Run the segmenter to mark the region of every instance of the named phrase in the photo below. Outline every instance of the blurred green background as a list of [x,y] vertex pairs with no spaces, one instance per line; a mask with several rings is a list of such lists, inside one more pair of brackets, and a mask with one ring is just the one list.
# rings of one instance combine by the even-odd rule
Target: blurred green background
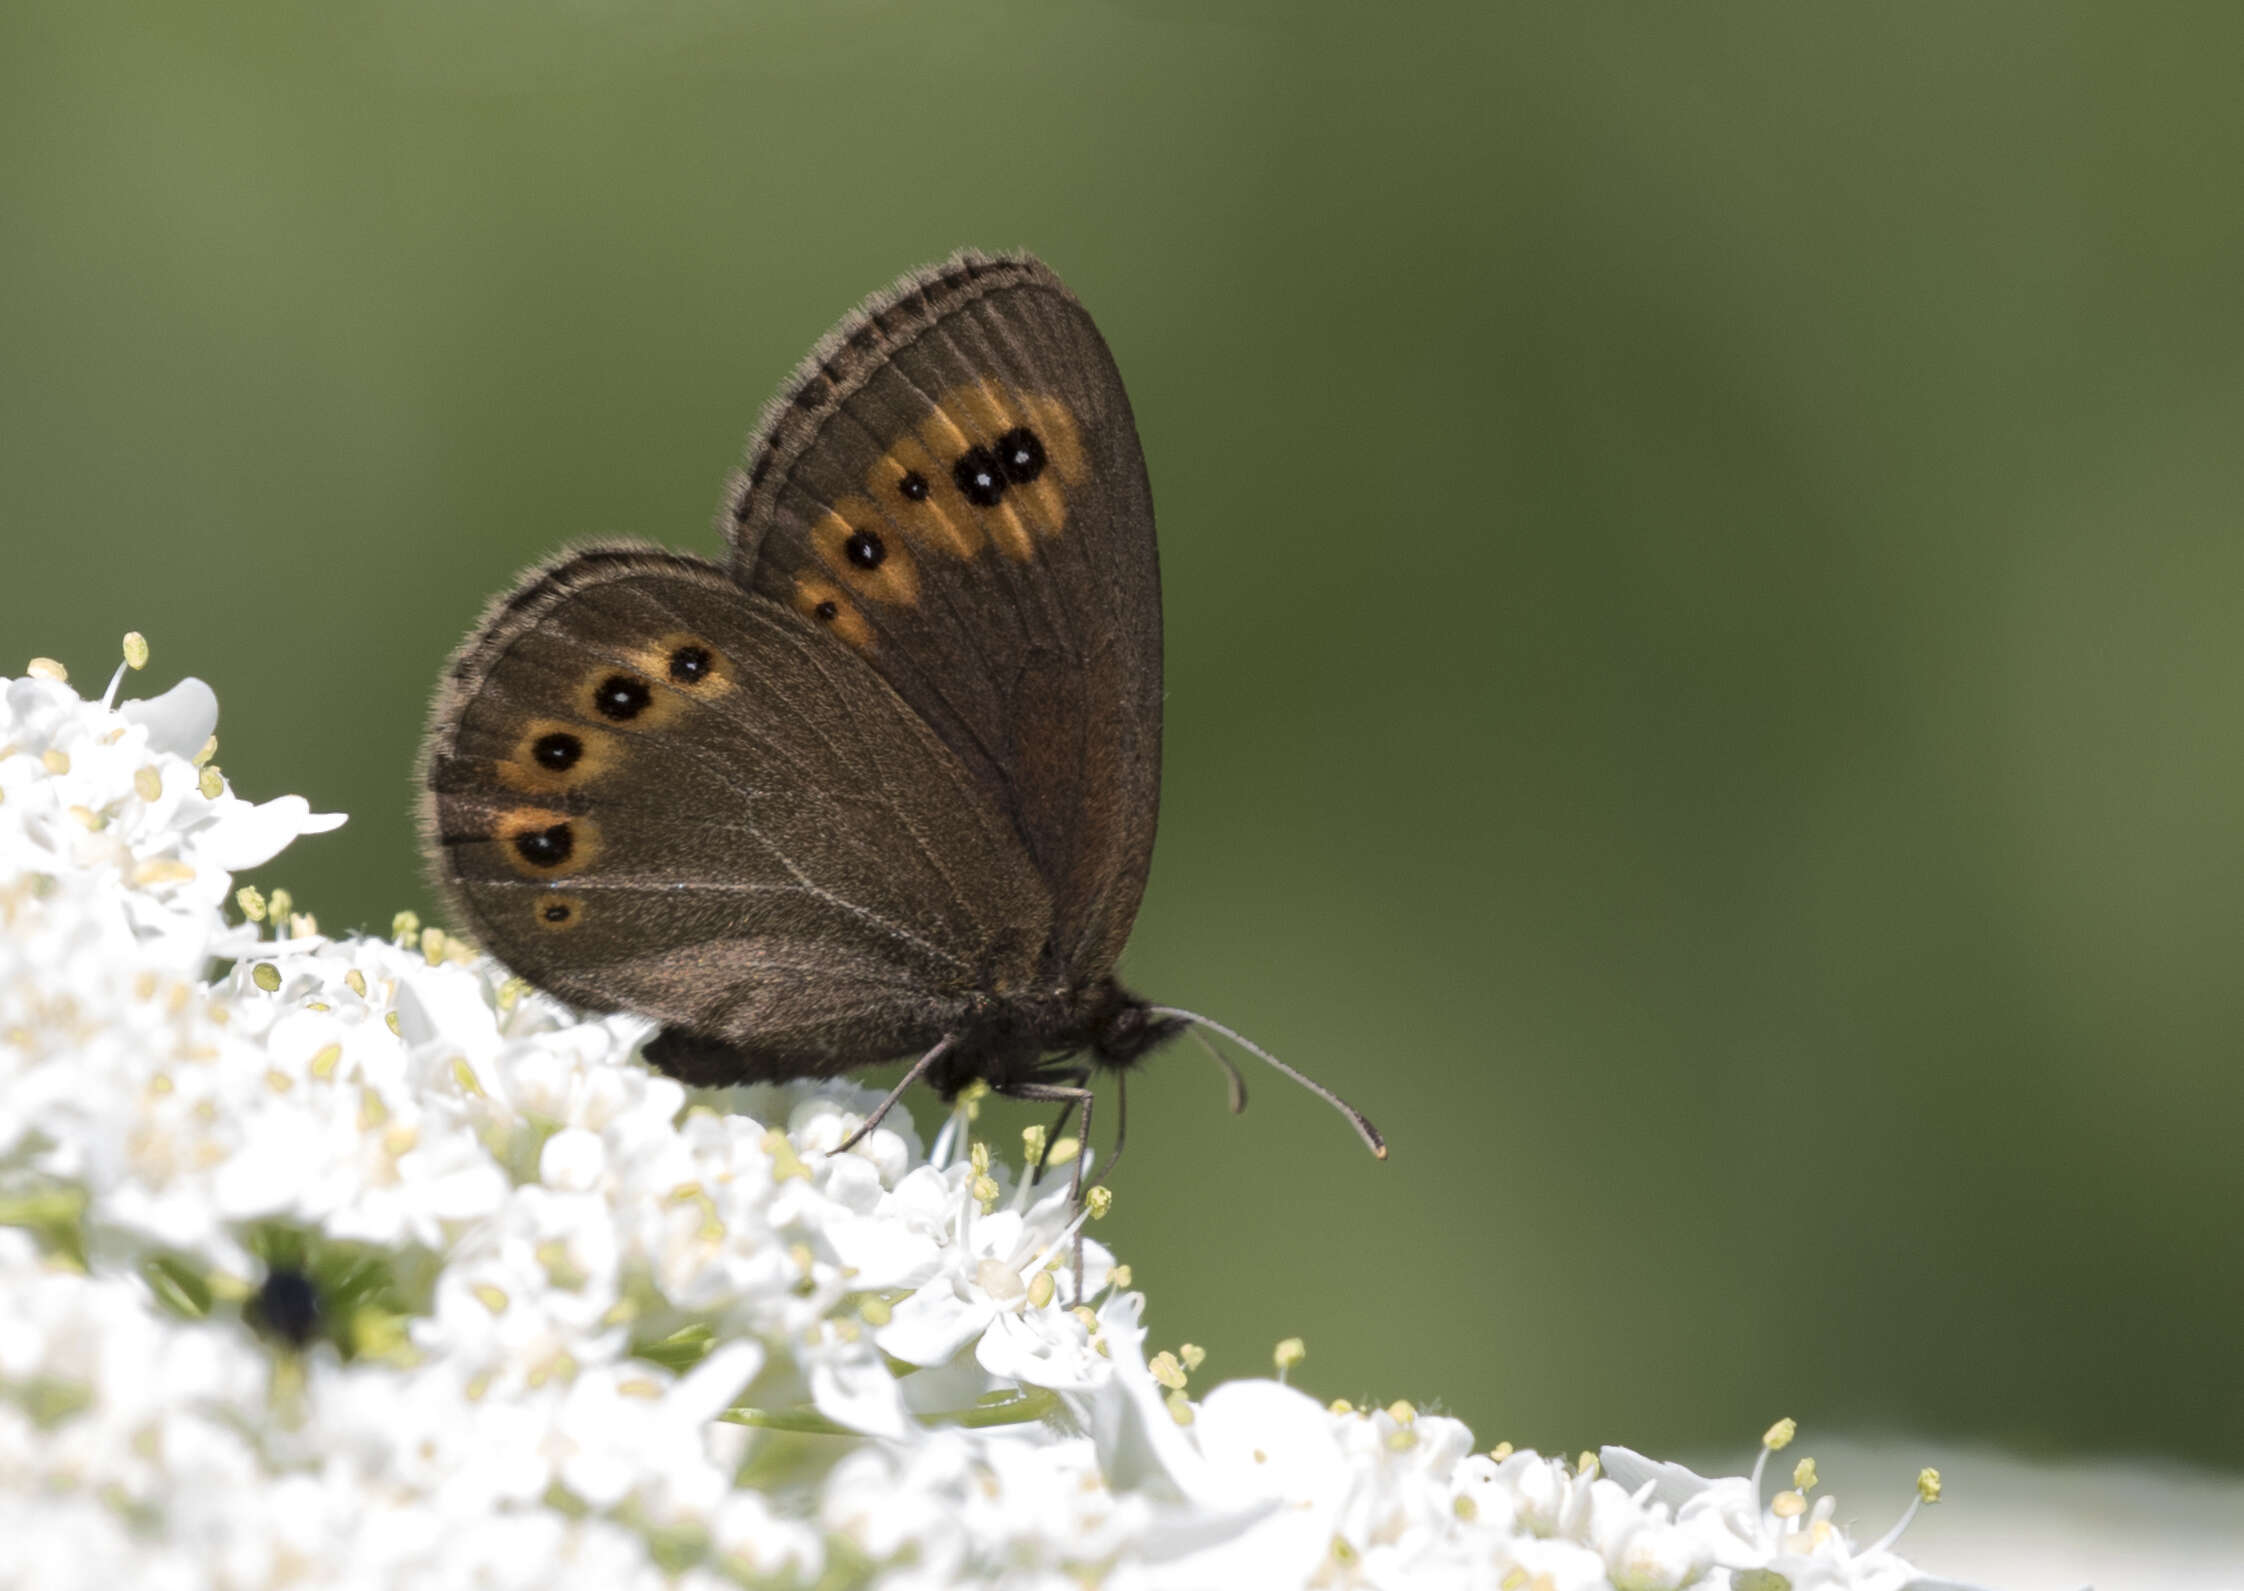
[[2046,4],[1880,7],[1002,5],[11,0],[0,12],[0,649],[57,655],[97,688],[128,626],[152,638],[151,689],[191,670],[220,690],[224,766],[248,795],[298,791],[354,820],[266,871],[334,927],[422,904],[406,788],[427,688],[488,592],[567,537],[631,531],[710,551],[718,487],[759,404],[819,332],[865,292],[961,243],[1035,247],[1094,307],[1130,381],[1160,501],[1171,649],[1163,839],[1127,971],[1149,993],[1222,1015],[1363,1104],[1397,1146],[1376,1166],[1322,1106],[1264,1073],[1242,1121],[1189,1048],[1142,1079],[1110,1236],[1153,1294],[1155,1338],[1207,1343],[1214,1375],[1256,1373],[1297,1332],[1318,1394],[1441,1403],[1491,1440],[1743,1453],[1779,1413],[1817,1430],[1929,1432],[2058,1453],[2158,1451],[2244,1466],[2244,978],[2238,975],[2244,852],[2244,299],[2244,10]]

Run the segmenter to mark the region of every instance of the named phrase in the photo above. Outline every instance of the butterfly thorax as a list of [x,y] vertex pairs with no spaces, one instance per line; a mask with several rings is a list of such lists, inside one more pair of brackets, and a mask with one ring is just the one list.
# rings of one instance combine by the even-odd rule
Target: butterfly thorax
[[1064,988],[989,999],[974,1010],[957,1043],[929,1071],[928,1080],[946,1100],[977,1080],[1000,1092],[1043,1075],[1077,1057],[1103,1070],[1124,1070],[1183,1029],[1181,1020],[1155,1016],[1152,1005],[1108,977],[1075,989]]

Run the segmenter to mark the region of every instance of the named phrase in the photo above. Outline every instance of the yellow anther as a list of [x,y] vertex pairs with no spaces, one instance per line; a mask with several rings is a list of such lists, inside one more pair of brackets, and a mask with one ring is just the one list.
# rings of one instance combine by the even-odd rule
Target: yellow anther
[[1180,1345],[1179,1356],[1188,1372],[1197,1371],[1205,1361],[1206,1349],[1188,1342]]
[[1779,1493],[1771,1500],[1770,1510],[1777,1518],[1788,1520],[1797,1518],[1805,1512],[1807,1506],[1804,1494],[1796,1490],[1788,1490]]
[[971,1143],[969,1149],[969,1162],[972,1172],[978,1176],[986,1175],[990,1169],[991,1157],[988,1145],[984,1142],[977,1140]]
[[1460,1493],[1453,1498],[1452,1507],[1453,1514],[1461,1521],[1468,1523],[1476,1521],[1478,1517],[1478,1503],[1468,1494]]
[[1764,1433],[1762,1444],[1769,1451],[1780,1451],[1791,1443],[1797,1432],[1797,1423],[1793,1418],[1787,1417],[1777,1421]]
[[260,989],[269,993],[278,991],[282,982],[281,975],[277,967],[269,962],[259,962],[254,967],[251,974],[252,982]]
[[1500,1463],[1512,1456],[1515,1450],[1513,1444],[1508,1441],[1504,1441],[1499,1443],[1489,1451],[1489,1458]]
[[318,925],[314,914],[297,912],[290,914],[288,921],[289,935],[294,938],[306,938],[317,934]]
[[372,1132],[384,1126],[390,1120],[390,1113],[378,1093],[371,1089],[362,1088],[358,1116],[358,1127],[363,1132]]
[[858,1314],[866,1324],[878,1328],[889,1324],[893,1316],[892,1306],[889,1301],[876,1295],[868,1295],[859,1303]]
[[381,1140],[384,1151],[394,1159],[409,1152],[417,1146],[419,1141],[418,1129],[407,1123],[394,1123],[384,1130]]
[[507,1293],[494,1283],[477,1283],[471,1289],[472,1295],[494,1315],[502,1314],[508,1306],[509,1301]]
[[1417,1415],[1414,1405],[1405,1400],[1397,1400],[1388,1406],[1385,1411],[1398,1425],[1407,1427],[1414,1423]]
[[511,976],[501,982],[495,996],[497,1008],[502,1014],[511,1013],[519,1003],[522,997],[529,992],[532,986],[518,976]]
[[402,947],[415,943],[421,927],[421,922],[416,912],[409,909],[394,913],[391,929],[392,938]]
[[1384,1445],[1389,1451],[1400,1452],[1408,1451],[1415,1447],[1420,1439],[1414,1430],[1407,1428],[1398,1428],[1386,1434]]
[[1087,1306],[1075,1305],[1069,1311],[1088,1332],[1097,1333],[1099,1323],[1096,1313]]
[[1818,1483],[1816,1464],[1812,1457],[1805,1457],[1794,1467],[1793,1478],[1795,1487],[1804,1492],[1814,1489]]
[[463,1093],[473,1097],[485,1097],[485,1093],[472,1066],[464,1056],[455,1056],[451,1061],[450,1074],[455,1085]]
[[1359,1561],[1360,1553],[1344,1538],[1336,1535],[1333,1539],[1329,1550],[1332,1561],[1337,1565],[1344,1567],[1352,1567]]
[[1048,1168],[1058,1168],[1072,1163],[1080,1152],[1081,1144],[1077,1137],[1071,1135],[1062,1137],[1054,1141],[1045,1163]]
[[1328,1412],[1337,1415],[1347,1415],[1354,1412],[1353,1406],[1348,1399],[1334,1399],[1328,1407]]
[[29,676],[65,684],[68,678],[67,668],[60,662],[48,657],[34,657],[28,663],[26,672]]
[[1599,1461],[1597,1455],[1591,1451],[1585,1450],[1579,1454],[1577,1461],[1577,1477],[1583,1479],[1594,1479],[1599,1471]]
[[160,772],[154,766],[144,766],[134,773],[134,786],[136,795],[145,803],[152,803],[160,799],[162,792],[162,782]]
[[997,1182],[986,1174],[973,1178],[969,1185],[970,1195],[974,1198],[981,1213],[988,1214],[994,1211],[1001,1191]]
[[441,927],[431,926],[424,929],[420,937],[420,950],[427,965],[433,967],[441,964],[445,955],[447,937]]
[[145,667],[149,660],[150,654],[149,644],[142,632],[132,631],[125,634],[122,640],[122,656],[127,666],[136,671]]
[[472,1403],[479,1403],[487,1396],[495,1378],[495,1372],[486,1370],[477,1372],[469,1378],[463,1388],[464,1397]]
[[1052,1273],[1047,1270],[1040,1270],[1028,1285],[1028,1301],[1031,1306],[1040,1309],[1049,1304],[1054,1294],[1055,1286]]
[[766,1131],[761,1140],[761,1146],[772,1161],[772,1174],[775,1182],[798,1178],[807,1182],[811,1180],[811,1174],[783,1130],[775,1127]]
[[841,1316],[831,1322],[834,1334],[841,1342],[852,1343],[860,1341],[862,1336],[862,1327],[857,1320]]
[[343,981],[352,992],[362,998],[366,997],[367,985],[363,973],[355,968],[351,968],[345,975]]
[[277,888],[272,891],[268,901],[267,910],[268,917],[277,925],[286,922],[293,908],[293,898],[290,892],[284,888]]
[[1111,1274],[1112,1283],[1116,1288],[1126,1290],[1132,1286],[1133,1273],[1129,1264],[1121,1264],[1114,1267]]
[[1091,1188],[1085,1193],[1085,1206],[1092,1220],[1103,1220],[1110,1210],[1113,1202],[1112,1189],[1102,1184]]
[[402,1036],[400,1019],[399,1014],[394,1008],[384,1013],[385,1024],[391,1033],[396,1036]]
[[269,1090],[277,1094],[285,1094],[291,1091],[295,1085],[295,1079],[278,1069],[268,1068],[264,1075],[264,1081]]
[[800,1276],[808,1278],[812,1273],[815,1262],[815,1255],[807,1243],[797,1242],[789,1246],[788,1253]]
[[1023,1128],[1022,1133],[1025,1163],[1033,1166],[1039,1163],[1045,1151],[1048,1137],[1048,1129],[1041,1123]]
[[1174,1354],[1164,1350],[1154,1355],[1148,1365],[1149,1373],[1157,1383],[1174,1391],[1181,1391],[1186,1385],[1187,1379],[1185,1371]]
[[1273,1356],[1275,1367],[1282,1376],[1307,1358],[1304,1340],[1296,1336],[1281,1340],[1275,1347]]
[[147,886],[189,881],[196,875],[190,866],[174,858],[154,858],[138,864],[133,870],[132,879],[136,885]]
[[198,790],[206,800],[217,800],[224,794],[225,786],[223,775],[219,767],[214,763],[203,767],[198,779]]
[[101,815],[84,805],[73,805],[68,809],[69,815],[83,827],[91,832],[101,830],[105,821]]
[[218,746],[218,737],[214,734],[207,738],[191,760],[196,767],[206,766],[214,759]]
[[264,922],[267,915],[267,905],[264,895],[254,886],[244,886],[236,891],[236,901],[246,920],[253,922]]
[[41,753],[41,764],[48,773],[58,776],[69,773],[72,763],[67,753],[51,748]]
[[1925,1504],[1936,1504],[1941,1500],[1942,1482],[1940,1474],[1936,1468],[1926,1467],[1920,1471],[1917,1481],[1918,1496]]
[[1188,1398],[1180,1391],[1170,1392],[1165,1402],[1170,1415],[1178,1426],[1189,1426],[1194,1422],[1195,1412]]

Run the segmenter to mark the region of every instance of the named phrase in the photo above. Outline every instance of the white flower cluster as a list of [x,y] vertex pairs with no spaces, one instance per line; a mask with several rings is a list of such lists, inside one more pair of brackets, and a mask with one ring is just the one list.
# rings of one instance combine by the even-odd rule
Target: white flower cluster
[[878,1096],[846,1083],[695,1096],[635,1058],[645,1023],[572,1014],[435,929],[336,939],[230,876],[335,823],[292,796],[251,806],[211,766],[216,701],[191,679],[150,703],[86,702],[46,663],[0,686],[0,1588],[520,1587],[723,1591],[736,1587],[1484,1587],[1506,1590],[1928,1586],[1887,1550],[1854,1548],[1805,1474],[1766,1503],[1756,1476],[1712,1483],[1616,1449],[1576,1465],[1474,1444],[1461,1422],[1412,1410],[1329,1408],[1274,1380],[1187,1392],[1198,1349],[1150,1354],[1128,1271],[1090,1241],[1078,1300],[1065,1178],[1040,1194],[972,1138],[971,1106],[954,1113],[929,1154],[906,1125],[834,1153]]

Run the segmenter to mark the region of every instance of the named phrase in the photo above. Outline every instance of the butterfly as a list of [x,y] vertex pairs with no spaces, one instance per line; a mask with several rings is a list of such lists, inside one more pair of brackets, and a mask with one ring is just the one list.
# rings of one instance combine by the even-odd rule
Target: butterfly
[[727,562],[621,540],[581,546],[531,570],[489,606],[439,680],[419,772],[423,851],[458,924],[525,980],[583,1008],[639,1012],[662,1024],[645,1057],[687,1083],[710,1085],[829,1076],[916,1055],[860,1135],[922,1078],[948,1099],[976,1079],[1003,1096],[1061,1106],[1050,1142],[1079,1108],[1089,1143],[1095,1072],[1121,1078],[1151,1050],[1190,1028],[1228,1072],[1234,1111],[1245,1104],[1237,1069],[1200,1030],[1231,1039],[1335,1104],[1381,1158],[1385,1143],[1355,1108],[1215,1020],[1138,997],[1115,976],[1149,873],[1160,788],[1162,616],[1151,490],[1130,403],[1106,343],[1075,296],[1035,257],[962,252],[872,295],[821,340],[763,415],[719,511]]

